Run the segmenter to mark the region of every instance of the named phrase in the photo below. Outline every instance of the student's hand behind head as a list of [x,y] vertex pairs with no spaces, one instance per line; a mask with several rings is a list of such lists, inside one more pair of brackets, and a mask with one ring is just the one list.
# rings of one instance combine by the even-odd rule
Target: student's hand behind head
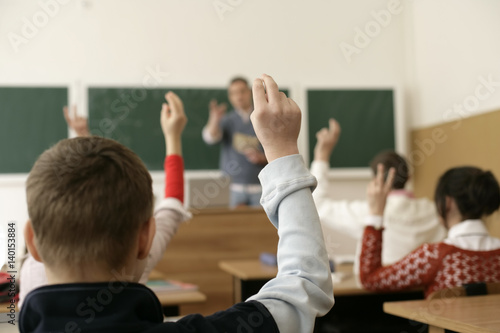
[[261,78],[255,79],[253,83],[253,90],[254,110],[251,115],[251,120],[258,138],[263,147],[267,159],[269,163],[276,159],[281,157],[298,153],[297,139],[300,131],[301,115],[300,109],[294,101],[278,90],[278,86],[271,76],[263,74]]
[[77,110],[76,106],[72,106],[72,113],[70,117],[68,106],[64,106],[63,111],[65,119],[68,125],[71,129],[75,131],[78,137],[85,137],[90,136],[90,132],[88,128],[88,120],[86,117],[82,117],[77,114]]
[[317,142],[314,151],[314,159],[329,162],[330,156],[338,141],[341,132],[341,128],[339,124],[335,119],[331,118],[329,121],[329,128],[323,128],[316,133]]
[[184,112],[184,107],[181,99],[174,93],[170,91],[166,95],[165,93],[165,98],[168,103],[163,103],[161,113],[161,125],[163,133],[166,139],[179,139],[187,122],[187,118]]
[[377,216],[382,216],[384,211],[387,198],[388,195],[391,191],[395,176],[395,168],[390,168],[386,181],[384,183],[384,167],[381,163],[377,165],[377,173],[374,179],[368,184],[367,189],[367,197],[369,206],[370,214]]

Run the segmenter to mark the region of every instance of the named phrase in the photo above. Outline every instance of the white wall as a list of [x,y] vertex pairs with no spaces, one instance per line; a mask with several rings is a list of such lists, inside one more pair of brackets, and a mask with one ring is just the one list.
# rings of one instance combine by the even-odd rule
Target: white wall
[[[220,18],[212,0],[134,0],[67,0],[38,32],[15,50],[8,38],[11,32],[22,36],[23,18],[33,23],[33,15],[42,20],[40,2],[22,0],[1,0],[0,5],[0,85],[40,85],[63,84],[74,86],[77,80],[86,85],[140,85],[152,67],[170,73],[162,78],[160,85],[225,86],[229,78],[238,73],[253,78],[264,72],[273,75],[279,84],[291,88],[292,97],[304,106],[304,89],[308,86],[393,86],[404,87],[407,56],[405,38],[407,10],[405,2],[401,14],[392,15],[389,24],[381,29],[366,47],[359,47],[358,53],[352,55],[351,63],[347,61],[339,46],[343,42],[355,45],[355,27],[363,28],[373,20],[370,11],[387,8],[389,0],[328,1],[320,0],[300,1],[283,0],[221,1],[236,4]],[[0,182],[0,223],[13,220],[23,223],[27,217],[22,179],[14,185],[5,185],[12,177],[4,177]],[[344,179],[337,181],[333,193],[337,198],[364,198],[366,179]],[[339,240],[347,243],[338,247],[339,251],[352,251],[352,245],[339,235]],[[83,105],[83,96],[72,91],[72,101]],[[307,153],[307,143],[302,130],[301,153]],[[161,197],[161,176],[154,185]],[[55,3],[51,0],[42,0],[41,3]],[[303,124],[307,125],[307,114]]]
[[[414,46],[415,58],[414,70],[415,86],[411,116],[412,127],[418,128],[473,115],[500,108],[500,2],[495,0],[418,0],[413,3]],[[479,88],[479,94],[485,96],[476,100],[478,104],[474,105],[476,90],[481,83],[478,77],[488,78],[490,74],[497,86],[490,92],[484,88]],[[462,111],[456,111],[453,105],[464,105]]]

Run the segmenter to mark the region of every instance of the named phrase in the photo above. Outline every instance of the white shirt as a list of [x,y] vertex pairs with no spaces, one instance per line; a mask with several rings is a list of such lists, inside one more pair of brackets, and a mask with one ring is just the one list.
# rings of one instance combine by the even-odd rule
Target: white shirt
[[452,245],[461,249],[475,251],[490,251],[500,249],[500,239],[496,238],[490,236],[484,222],[480,220],[466,220],[450,228],[448,232],[448,236],[443,242],[449,245]]
[[[405,191],[393,191],[388,197],[384,215],[384,239],[382,253],[382,261],[383,265],[393,264],[424,243],[433,243],[441,241],[446,237],[446,231],[439,221],[434,203],[425,198],[415,199]],[[369,208],[366,200],[349,201],[345,200],[334,200],[331,196],[332,187],[328,178],[329,163],[322,161],[313,161],[310,172],[318,179],[318,185],[313,195],[322,225],[345,233],[358,240],[358,249],[355,258],[359,258],[361,248],[360,243],[369,213]]]

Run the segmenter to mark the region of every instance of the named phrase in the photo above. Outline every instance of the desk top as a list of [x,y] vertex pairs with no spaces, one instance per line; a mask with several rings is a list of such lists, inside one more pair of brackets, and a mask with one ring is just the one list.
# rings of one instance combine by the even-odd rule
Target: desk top
[[[249,259],[251,260],[228,260],[219,262],[219,268],[228,273],[241,280],[258,280],[271,279],[275,277],[278,271],[277,267],[262,264],[259,260]],[[336,296],[349,295],[360,295],[371,294],[375,293],[359,287],[355,276],[353,273],[353,264],[341,264],[336,266],[336,272],[340,272],[345,276],[340,282],[333,282],[334,294]]]
[[[155,293],[159,300],[162,306],[169,306],[180,305],[184,304],[205,302],[207,298],[205,294],[195,290],[195,291],[166,292],[164,293]],[[149,280],[167,279],[166,275],[160,271],[154,270],[149,274]]]
[[384,303],[384,311],[390,314],[414,320],[438,327],[465,333],[487,333],[500,332],[500,318],[499,314],[500,304],[500,295],[489,295],[485,296],[461,297],[446,299],[441,299],[397,302],[388,302]]

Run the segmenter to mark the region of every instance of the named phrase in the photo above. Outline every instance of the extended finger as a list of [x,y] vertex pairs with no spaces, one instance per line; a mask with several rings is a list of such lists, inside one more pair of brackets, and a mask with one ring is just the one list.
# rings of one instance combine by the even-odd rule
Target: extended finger
[[280,102],[280,94],[278,86],[272,77],[266,74],[262,74],[262,80],[263,80],[265,84],[267,97],[269,101],[269,103],[276,103],[276,104]]
[[168,117],[169,112],[170,108],[168,104],[166,103],[162,103],[161,116],[161,120],[167,119]]
[[183,112],[183,107],[182,102],[178,96],[174,92],[170,91],[165,95],[165,97],[169,105],[169,108],[172,113],[177,114],[182,114]]
[[340,127],[338,122],[335,119],[331,118],[329,120],[329,127],[330,131],[335,132],[337,131],[339,127]]
[[386,181],[384,185],[384,190],[387,194],[388,193],[392,190],[392,188],[395,178],[396,171],[395,168],[390,168]]
[[73,119],[77,119],[78,117],[77,113],[77,109],[76,105],[74,105],[71,107],[72,111],[72,115]]
[[66,121],[68,125],[70,124],[71,120],[69,114],[69,110],[68,106],[64,106],[63,109],[63,113]]
[[376,183],[378,186],[382,186],[383,183],[384,185],[384,165],[381,163],[380,162],[377,166]]
[[254,108],[259,109],[264,107],[267,103],[266,93],[264,88],[262,79],[258,78],[256,78],[253,83],[252,89],[253,95]]

